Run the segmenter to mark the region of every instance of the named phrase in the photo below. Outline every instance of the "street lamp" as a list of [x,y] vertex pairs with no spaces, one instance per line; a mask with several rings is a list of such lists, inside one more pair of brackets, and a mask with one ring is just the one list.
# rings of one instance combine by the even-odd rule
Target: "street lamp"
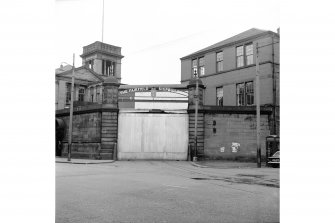
[[198,78],[197,70],[194,70],[194,75],[196,79],[196,88],[194,96],[195,100],[195,150],[193,156],[193,162],[197,161],[197,132],[198,116],[198,109],[199,97],[198,82],[199,76]]
[[75,60],[75,54],[73,54],[73,61],[72,72],[71,89],[70,107],[70,112],[69,125],[68,142],[68,161],[71,161],[71,157],[72,141],[72,134],[73,110],[74,92],[74,78]]

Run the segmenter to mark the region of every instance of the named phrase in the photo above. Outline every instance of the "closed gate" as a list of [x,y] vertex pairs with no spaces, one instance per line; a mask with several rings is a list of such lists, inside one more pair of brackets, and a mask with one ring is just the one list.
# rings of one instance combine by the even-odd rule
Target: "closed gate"
[[168,160],[187,160],[188,142],[188,114],[175,114],[153,113],[124,113],[120,111],[118,122],[118,160],[137,159]]

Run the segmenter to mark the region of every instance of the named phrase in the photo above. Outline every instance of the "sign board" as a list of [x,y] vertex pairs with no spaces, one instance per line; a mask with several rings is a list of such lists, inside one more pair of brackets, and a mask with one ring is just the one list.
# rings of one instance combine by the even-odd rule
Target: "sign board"
[[132,92],[139,92],[150,91],[154,90],[155,92],[158,91],[174,92],[175,93],[179,92],[185,94],[185,92],[177,90],[172,88],[164,87],[137,87],[139,88],[134,88],[122,90],[119,91],[120,96],[121,95],[126,94]]

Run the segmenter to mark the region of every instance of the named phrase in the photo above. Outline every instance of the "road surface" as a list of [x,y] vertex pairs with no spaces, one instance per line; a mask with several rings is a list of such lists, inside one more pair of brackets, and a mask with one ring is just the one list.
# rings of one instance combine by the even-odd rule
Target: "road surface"
[[127,222],[238,222],[279,222],[279,169],[269,168],[253,168],[225,169],[203,168],[192,166],[190,162],[176,161],[119,161],[108,164],[78,164],[56,163],[56,223],[79,223],[92,222],[96,223]]

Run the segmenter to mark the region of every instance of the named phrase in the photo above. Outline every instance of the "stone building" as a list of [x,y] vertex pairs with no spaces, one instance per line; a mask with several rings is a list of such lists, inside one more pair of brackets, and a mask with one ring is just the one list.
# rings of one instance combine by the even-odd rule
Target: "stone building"
[[[265,149],[265,137],[270,134],[279,135],[279,73],[280,69],[279,54],[279,49],[280,37],[278,28],[278,33],[253,28],[244,32],[195,52],[181,58],[181,83],[184,84],[194,79],[194,72],[197,72],[200,80],[203,100],[202,111],[199,115],[201,120],[200,127],[204,129],[198,135],[200,146],[203,150],[203,156],[211,158],[235,158],[239,156],[251,156],[255,151],[256,144],[255,141],[255,103],[256,52],[259,58],[260,92],[262,143],[262,148]],[[240,145],[241,151],[235,154],[230,154],[222,151],[229,151],[234,143]],[[192,137],[190,134],[190,142]]]
[[[147,85],[129,85],[121,84],[121,48],[100,42],[96,42],[83,48],[82,60],[83,66],[74,69],[75,83],[72,148],[72,157],[83,157],[93,159],[162,159],[183,160],[191,158],[195,155],[201,159],[256,160],[256,113],[255,98],[256,54],[258,50],[259,60],[261,108],[261,137],[262,157],[265,158],[265,138],[271,134],[279,134],[279,34],[271,31],[265,31],[257,29],[250,29],[240,34],[181,58],[181,84]],[[69,65],[56,69],[56,118],[61,119],[66,127],[69,122],[69,106],[70,102],[72,67]],[[67,155],[67,143],[68,131],[62,141],[62,157]],[[197,99],[199,107],[196,120],[195,107]],[[200,75],[198,80],[193,75],[195,71]],[[196,82],[200,92],[196,92]],[[194,130],[197,123],[197,131]]]
[[[74,69],[75,80],[74,93],[74,104],[83,104],[97,103],[101,104],[103,91],[102,84],[106,78],[113,77],[120,83],[121,81],[121,60],[123,57],[121,54],[121,47],[111,45],[97,41],[97,42],[83,47],[83,54],[81,55],[82,61],[82,66]],[[60,67],[56,69],[56,110],[68,108],[70,104],[71,92],[72,65],[62,66]]]

